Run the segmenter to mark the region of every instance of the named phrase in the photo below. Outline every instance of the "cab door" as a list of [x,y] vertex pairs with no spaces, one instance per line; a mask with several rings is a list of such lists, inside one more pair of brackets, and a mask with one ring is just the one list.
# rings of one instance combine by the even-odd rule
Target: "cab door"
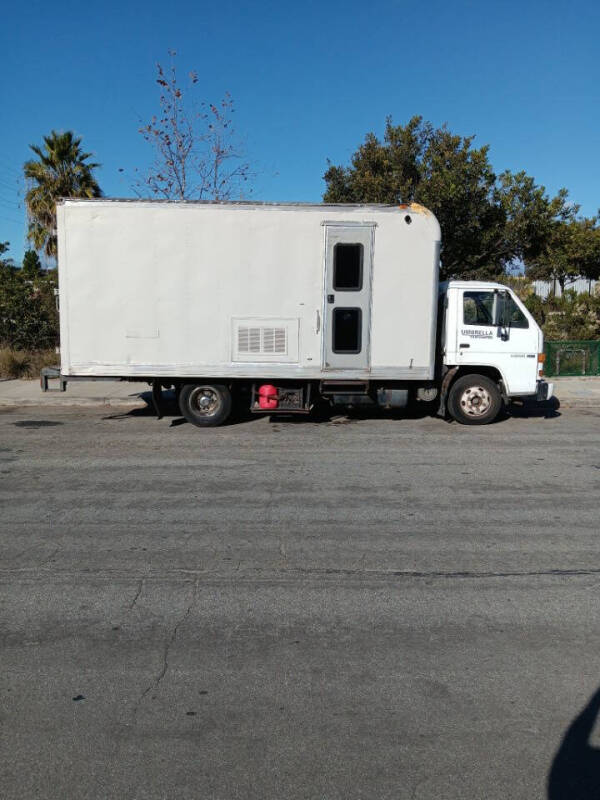
[[531,324],[526,312],[509,292],[496,289],[473,288],[460,290],[457,326],[457,363],[463,365],[487,365],[496,367],[503,376],[507,393],[516,395],[536,392],[538,335],[537,326]]

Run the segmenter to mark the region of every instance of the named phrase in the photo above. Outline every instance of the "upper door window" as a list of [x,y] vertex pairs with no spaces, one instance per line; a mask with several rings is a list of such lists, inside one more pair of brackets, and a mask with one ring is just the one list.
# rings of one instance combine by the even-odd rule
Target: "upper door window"
[[463,323],[469,325],[493,326],[493,319],[494,293],[489,291],[465,291],[463,295]]
[[361,291],[363,284],[363,245],[359,243],[338,243],[334,245],[333,262],[333,287],[334,291]]

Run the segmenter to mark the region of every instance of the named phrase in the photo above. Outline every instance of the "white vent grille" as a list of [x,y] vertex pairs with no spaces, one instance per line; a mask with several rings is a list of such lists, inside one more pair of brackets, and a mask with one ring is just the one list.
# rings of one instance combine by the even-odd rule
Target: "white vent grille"
[[299,355],[299,318],[263,317],[234,317],[231,321],[231,358],[233,363],[297,363]]
[[239,327],[238,332],[238,353],[261,353],[261,329],[257,327]]
[[287,355],[287,329],[284,327],[261,327],[239,326],[238,331],[238,354],[250,354]]
[[273,328],[263,328],[263,339],[262,344],[264,353],[285,354],[287,351],[286,328],[280,327],[275,327]]

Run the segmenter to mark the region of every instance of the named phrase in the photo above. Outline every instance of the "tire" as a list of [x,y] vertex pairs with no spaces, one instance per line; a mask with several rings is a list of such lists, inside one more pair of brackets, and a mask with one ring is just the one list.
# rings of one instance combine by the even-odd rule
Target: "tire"
[[232,407],[232,399],[231,394],[227,386],[217,384],[201,383],[185,384],[179,394],[179,406],[181,413],[188,422],[199,427],[211,427],[220,425],[226,421],[230,415]]
[[496,383],[488,377],[477,374],[468,374],[457,379],[451,387],[448,400],[448,409],[450,414],[457,422],[467,425],[481,425],[488,424],[494,421],[502,408],[503,402],[499,389]]

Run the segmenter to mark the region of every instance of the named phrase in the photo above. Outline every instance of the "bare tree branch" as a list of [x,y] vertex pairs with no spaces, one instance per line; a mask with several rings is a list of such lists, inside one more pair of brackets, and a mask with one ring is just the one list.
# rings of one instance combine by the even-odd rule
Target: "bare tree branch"
[[[135,170],[138,176],[131,189],[140,197],[149,196],[175,200],[204,200],[223,201],[242,198],[248,194],[247,186],[254,175],[238,141],[233,126],[234,102],[228,92],[218,104],[198,102],[194,96],[198,85],[198,74],[189,72],[187,85],[184,90],[180,85],[174,63],[167,70],[158,62],[156,83],[160,87],[159,102],[159,114],[138,130],[154,151],[154,162],[145,174]],[[176,55],[175,51],[168,51],[173,60]]]

